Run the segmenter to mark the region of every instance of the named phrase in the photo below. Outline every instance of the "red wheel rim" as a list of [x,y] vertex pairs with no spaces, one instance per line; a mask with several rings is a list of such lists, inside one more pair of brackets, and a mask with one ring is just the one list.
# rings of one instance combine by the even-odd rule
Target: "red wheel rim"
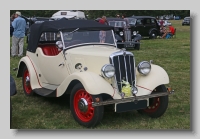
[[[77,116],[81,121],[86,122],[90,121],[93,118],[94,114],[94,107],[92,107],[92,96],[87,92],[83,89],[78,90],[75,94],[73,104],[75,112]],[[81,111],[79,107],[79,103],[81,100],[81,99],[85,100],[87,103],[88,104],[87,109],[86,111]]]
[[32,90],[30,83],[28,85],[26,82],[27,77],[30,79],[29,73],[27,69],[26,69],[23,76],[23,80],[24,88],[27,94],[30,94]]
[[147,113],[152,113],[156,111],[157,111],[158,107],[159,109],[160,103],[160,98],[158,97],[154,98],[152,98],[153,100],[152,104],[151,104],[145,109],[143,110]]

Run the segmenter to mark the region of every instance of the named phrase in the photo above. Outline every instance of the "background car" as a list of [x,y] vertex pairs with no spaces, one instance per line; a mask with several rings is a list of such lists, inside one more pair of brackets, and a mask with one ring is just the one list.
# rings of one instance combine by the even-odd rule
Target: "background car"
[[170,21],[166,20],[165,19],[163,25],[166,26],[172,25],[172,23]]
[[[173,24],[168,20],[162,20],[164,21],[163,26],[168,26]],[[157,21],[157,22],[160,27],[160,20]]]
[[130,27],[126,20],[119,18],[107,17],[109,18],[106,18],[108,25],[112,26],[113,28],[114,26],[115,39],[116,37],[117,41],[118,48],[133,48],[137,50],[141,49],[140,48],[140,40],[142,39],[141,35],[136,32],[131,32],[131,31]]
[[180,20],[182,18],[179,16],[175,16],[174,20]]
[[190,25],[190,19],[191,21],[190,17],[185,17],[183,21],[182,22],[182,26],[186,25]]
[[160,33],[160,26],[159,26],[155,17],[147,16],[134,16],[125,18],[128,22],[128,24],[129,24],[131,28],[131,32],[137,31],[135,32],[137,32],[143,37],[148,37],[152,39],[158,38],[157,37]]

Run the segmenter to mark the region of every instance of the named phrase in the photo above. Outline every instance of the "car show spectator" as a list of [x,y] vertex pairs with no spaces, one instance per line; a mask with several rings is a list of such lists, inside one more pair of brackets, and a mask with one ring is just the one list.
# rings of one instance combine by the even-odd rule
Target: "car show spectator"
[[125,15],[122,15],[121,18],[124,19],[125,23],[126,22],[125,26],[126,24],[125,29],[126,29],[130,27],[129,24],[129,22],[127,18],[125,18]]
[[12,21],[13,22],[15,18],[15,14],[12,14],[10,18],[10,37],[12,37],[14,29],[12,25]]
[[162,25],[161,27],[160,25],[160,36],[163,36],[164,33],[166,33],[166,27]]
[[102,17],[99,21],[99,23],[103,24],[107,24],[106,17],[107,16],[102,16]]
[[164,22],[161,18],[160,22],[160,26],[163,26]]
[[17,11],[15,14],[15,18],[13,22],[12,21],[12,25],[14,29],[12,39],[12,43],[11,56],[13,56],[13,57],[18,55],[19,57],[22,56],[23,56],[23,52],[24,40],[25,35],[26,23],[25,19],[21,17],[21,12]]
[[171,25],[169,25],[168,28],[164,33],[162,37],[162,38],[166,38],[167,39],[174,35],[175,31],[175,28]]
[[[105,43],[106,33],[106,31],[102,31],[104,30],[100,31],[99,35],[100,43]],[[107,24],[106,17],[107,16],[102,16],[102,17],[99,21],[99,23],[103,24]]]

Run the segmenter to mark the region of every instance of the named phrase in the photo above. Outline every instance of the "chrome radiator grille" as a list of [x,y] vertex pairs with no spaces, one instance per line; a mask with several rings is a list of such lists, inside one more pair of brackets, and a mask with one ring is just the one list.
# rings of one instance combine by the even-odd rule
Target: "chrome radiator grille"
[[131,41],[131,31],[127,29],[124,30],[125,41]]
[[[121,55],[119,54],[115,55],[110,57],[110,63],[114,65],[115,69],[115,75],[116,73],[115,77],[119,91],[121,92],[122,87],[123,85],[121,83],[122,80],[128,81],[130,84],[131,85],[135,86],[135,63],[133,54],[129,52],[125,52],[123,51]],[[124,54],[125,53],[127,54]]]

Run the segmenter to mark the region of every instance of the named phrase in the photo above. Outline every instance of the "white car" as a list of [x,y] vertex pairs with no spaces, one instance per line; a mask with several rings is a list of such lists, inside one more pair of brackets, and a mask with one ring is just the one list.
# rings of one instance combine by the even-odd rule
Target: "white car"
[[19,62],[17,77],[22,77],[23,88],[25,95],[30,96],[36,93],[44,97],[59,97],[65,94],[70,94],[70,109],[75,120],[81,125],[88,127],[94,127],[100,122],[103,117],[104,111],[104,105],[112,104],[114,112],[124,112],[137,110],[154,118],[162,116],[168,108],[168,95],[174,92],[170,88],[166,88],[165,85],[169,84],[169,78],[167,73],[163,68],[148,61],[142,61],[136,66],[134,53],[118,48],[115,40],[113,28],[112,26],[104,25],[92,20],[68,20],[64,18],[56,21],[45,21],[39,24],[33,24],[31,27],[31,32],[26,53],[26,56],[22,57]]
[[[167,20],[162,20],[164,21],[163,25],[166,26],[172,25],[172,23],[171,22]],[[157,21],[157,22],[160,27],[160,20]]]

